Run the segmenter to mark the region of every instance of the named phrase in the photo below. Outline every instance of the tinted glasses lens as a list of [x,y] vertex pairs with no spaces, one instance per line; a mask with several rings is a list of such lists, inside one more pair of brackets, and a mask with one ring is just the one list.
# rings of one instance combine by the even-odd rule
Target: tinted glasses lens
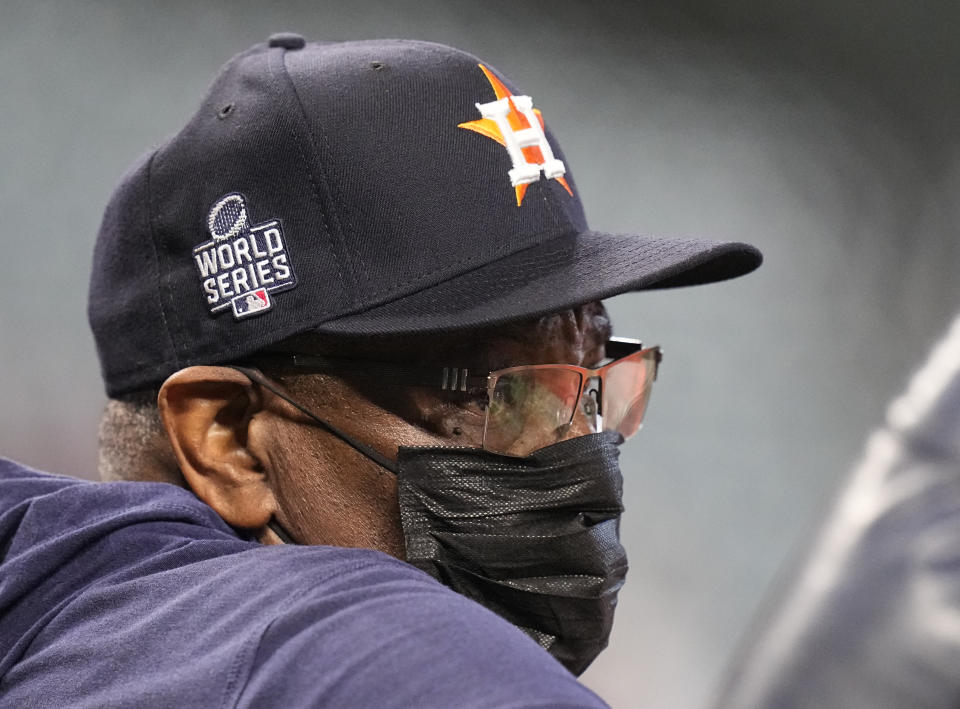
[[604,392],[604,430],[617,430],[626,439],[635,434],[641,427],[647,406],[657,365],[657,349],[651,349],[642,351],[610,365],[606,373]]
[[502,373],[497,376],[487,414],[483,445],[486,450],[514,455],[526,455],[533,451],[562,439],[569,428],[580,390],[581,374],[567,369],[537,366]]

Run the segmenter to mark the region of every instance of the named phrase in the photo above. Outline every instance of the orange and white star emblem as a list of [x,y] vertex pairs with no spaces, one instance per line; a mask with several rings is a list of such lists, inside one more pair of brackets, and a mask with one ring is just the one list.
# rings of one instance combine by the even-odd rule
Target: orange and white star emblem
[[476,105],[482,117],[477,120],[461,123],[457,127],[473,131],[498,142],[507,149],[513,165],[508,174],[515,189],[517,206],[521,206],[528,184],[540,180],[541,172],[549,179],[557,180],[572,197],[572,191],[564,176],[566,171],[563,162],[555,157],[544,132],[544,123],[541,112],[532,106],[532,99],[528,96],[516,96],[491,72],[481,63],[480,68],[490,83],[496,95],[496,101]]

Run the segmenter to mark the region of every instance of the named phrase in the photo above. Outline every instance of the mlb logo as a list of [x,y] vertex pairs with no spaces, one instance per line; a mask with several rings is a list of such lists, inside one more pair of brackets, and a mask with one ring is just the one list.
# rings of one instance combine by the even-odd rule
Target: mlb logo
[[268,310],[271,306],[269,295],[265,288],[248,292],[235,297],[231,300],[234,317],[239,319],[260,313]]

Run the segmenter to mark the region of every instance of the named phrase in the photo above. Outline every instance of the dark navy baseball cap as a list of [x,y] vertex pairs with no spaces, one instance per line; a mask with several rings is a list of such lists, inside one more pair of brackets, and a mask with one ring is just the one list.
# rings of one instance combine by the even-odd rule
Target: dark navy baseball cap
[[361,336],[448,331],[537,316],[628,291],[707,283],[745,274],[761,264],[760,252],[749,244],[604,233],[588,229],[572,171],[535,102],[491,66],[462,51],[434,43],[400,40],[306,43],[299,35],[281,34],[232,58],[215,80],[201,106],[183,130],[135,163],[122,179],[106,210],[95,249],[88,312],[110,396],[156,385],[183,366],[235,361],[292,335],[306,331]]

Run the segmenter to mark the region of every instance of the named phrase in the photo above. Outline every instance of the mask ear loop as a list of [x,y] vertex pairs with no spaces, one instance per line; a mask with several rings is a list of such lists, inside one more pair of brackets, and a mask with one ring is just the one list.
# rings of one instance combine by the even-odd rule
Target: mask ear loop
[[263,387],[285,401],[310,418],[321,427],[381,466],[393,473],[396,474],[395,463],[371,447],[355,439],[324,420],[279,390],[259,371],[255,369],[234,365],[225,365],[242,373],[255,383]]
[[272,517],[266,526],[275,533],[285,545],[295,545],[297,544],[281,525]]
[[[243,374],[254,383],[258,384],[283,400],[311,419],[321,427],[368,458],[395,475],[397,474],[395,463],[371,447],[355,439],[319,417],[305,407],[295,401],[275,387],[261,372],[255,369],[236,365],[224,365]],[[266,525],[286,544],[297,544],[292,538],[273,517]]]

